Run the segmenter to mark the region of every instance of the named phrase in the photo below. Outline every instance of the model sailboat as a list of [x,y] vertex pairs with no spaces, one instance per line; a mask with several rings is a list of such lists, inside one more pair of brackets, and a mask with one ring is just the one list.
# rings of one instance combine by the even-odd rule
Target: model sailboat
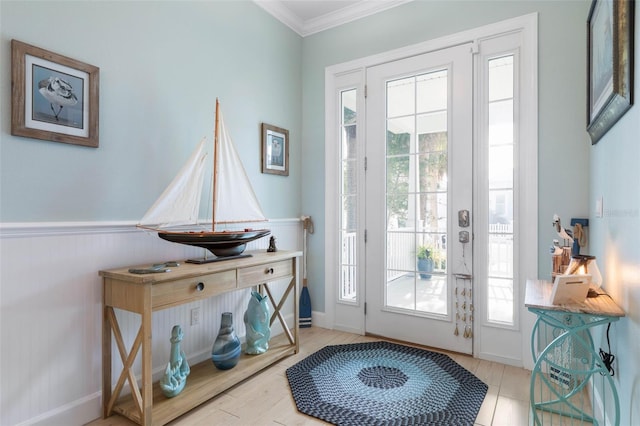
[[229,257],[242,255],[247,243],[270,234],[268,229],[245,229],[237,231],[216,231],[216,226],[221,224],[258,222],[266,220],[232,140],[225,127],[218,100],[216,100],[213,179],[212,188],[213,195],[212,224],[211,229],[192,229],[197,226],[204,178],[205,160],[207,156],[205,146],[206,138],[200,141],[194,152],[178,174],[140,221],[139,227],[156,231],[159,237],[168,241],[205,248],[218,257]]

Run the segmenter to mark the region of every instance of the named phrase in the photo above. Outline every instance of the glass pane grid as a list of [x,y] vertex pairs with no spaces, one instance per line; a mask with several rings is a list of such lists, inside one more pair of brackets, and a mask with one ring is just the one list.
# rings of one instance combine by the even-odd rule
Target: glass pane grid
[[341,213],[340,217],[341,251],[341,274],[339,282],[339,300],[353,302],[357,301],[357,207],[357,187],[358,183],[357,164],[357,115],[356,111],[357,101],[357,92],[355,88],[341,92],[340,98],[341,106],[341,119],[342,128],[340,145],[342,158],[340,182],[341,188]]
[[513,198],[514,186],[514,97],[513,54],[488,60],[488,84],[489,88],[487,104],[488,112],[488,201],[489,207],[487,261],[487,321],[503,325],[514,325],[514,241],[513,216],[514,202]]
[[488,321],[506,324],[512,324],[514,316],[513,299],[513,280],[499,278],[489,277],[487,291],[488,289]]
[[514,125],[513,98],[509,98],[489,103],[489,145],[494,146],[498,144],[513,143],[514,135]]
[[342,265],[341,284],[342,282],[341,288],[340,299],[343,300],[352,302],[356,301],[357,293],[357,280],[356,265]]
[[397,117],[415,114],[415,77],[410,77],[387,82],[387,117]]
[[504,234],[489,233],[489,246],[488,255],[489,263],[488,274],[489,278],[495,277],[506,278],[514,278],[514,273],[513,269],[514,261],[513,257],[514,249],[513,247],[514,243],[513,234],[502,233]]
[[356,122],[356,118],[357,92],[354,88],[350,90],[346,90],[341,93],[341,109],[342,113],[341,118],[341,125],[353,124]]
[[447,190],[448,148],[447,120],[448,96],[447,69],[387,82],[386,195],[387,229],[385,306],[395,309],[411,311],[418,314],[446,315],[448,311],[446,244],[448,194]]
[[387,274],[386,297],[386,306],[392,308],[431,314],[446,315],[448,311],[447,307],[448,303],[447,276],[443,274],[431,273],[428,278],[421,274],[410,271],[388,269]]
[[355,160],[351,161],[343,161],[342,166],[342,194],[355,194],[357,191],[357,175],[356,164]]
[[354,125],[344,126],[342,129],[342,143],[341,147],[342,151],[341,154],[342,159],[354,159],[355,161],[357,150],[357,127],[354,123]]
[[513,74],[514,59],[514,55],[507,55],[505,56],[491,59],[488,63],[489,67],[489,102],[493,101],[513,97],[514,85],[514,72]]

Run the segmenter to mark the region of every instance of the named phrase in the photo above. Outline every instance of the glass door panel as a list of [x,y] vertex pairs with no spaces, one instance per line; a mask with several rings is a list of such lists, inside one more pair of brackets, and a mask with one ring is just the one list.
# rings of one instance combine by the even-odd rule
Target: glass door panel
[[[471,71],[471,57],[468,46],[448,49],[367,69],[367,157],[369,164],[366,181],[367,193],[367,260],[366,299],[367,305],[366,330],[373,333],[464,352],[471,353],[471,341],[454,337],[455,319],[453,296],[455,284],[449,262],[451,256],[460,259],[460,246],[453,250],[450,246],[451,233],[457,229],[457,212],[452,214],[453,208],[471,209],[471,99],[459,100],[465,103],[452,115],[454,96],[458,85],[470,87]],[[453,185],[450,176],[455,160],[464,170]],[[453,198],[458,186],[470,189],[461,191]],[[427,328],[438,335],[424,335]],[[452,129],[459,139],[451,141]]]

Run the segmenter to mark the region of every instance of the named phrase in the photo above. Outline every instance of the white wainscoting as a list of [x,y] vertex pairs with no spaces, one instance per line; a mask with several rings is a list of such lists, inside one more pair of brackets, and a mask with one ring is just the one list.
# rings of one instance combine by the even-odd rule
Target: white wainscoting
[[[153,234],[137,230],[133,223],[68,223],[0,224],[0,425],[33,424],[60,425],[81,425],[101,416],[101,341],[102,297],[99,270],[202,256],[203,250],[163,241]],[[224,311],[233,311],[235,330],[240,337],[245,335],[242,317],[251,293],[248,289],[158,312],[153,315],[153,373],[161,373],[168,360],[170,344],[169,339],[172,326],[180,323],[185,335],[182,346],[192,364],[208,357],[220,324],[220,314]],[[300,220],[296,218],[270,221],[268,225],[276,239],[278,249],[301,250],[302,240]],[[130,347],[139,324],[139,316],[123,311],[117,311],[125,343]],[[114,343],[113,364],[114,384],[122,364]],[[201,318],[200,325],[190,326],[190,311],[200,306]],[[264,238],[248,244],[248,249],[267,249],[269,238]],[[289,301],[284,308],[285,314],[292,320],[293,304]],[[135,366],[138,376],[140,372],[139,359]]]

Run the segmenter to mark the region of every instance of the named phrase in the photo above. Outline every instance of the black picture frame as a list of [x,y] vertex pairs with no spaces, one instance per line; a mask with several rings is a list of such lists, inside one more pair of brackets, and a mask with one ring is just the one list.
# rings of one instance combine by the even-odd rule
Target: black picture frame
[[593,0],[591,6],[587,21],[587,130],[591,138],[592,144],[596,144],[602,137],[633,105],[633,77],[634,59],[633,54],[634,14],[635,0],[619,0],[611,1]]

